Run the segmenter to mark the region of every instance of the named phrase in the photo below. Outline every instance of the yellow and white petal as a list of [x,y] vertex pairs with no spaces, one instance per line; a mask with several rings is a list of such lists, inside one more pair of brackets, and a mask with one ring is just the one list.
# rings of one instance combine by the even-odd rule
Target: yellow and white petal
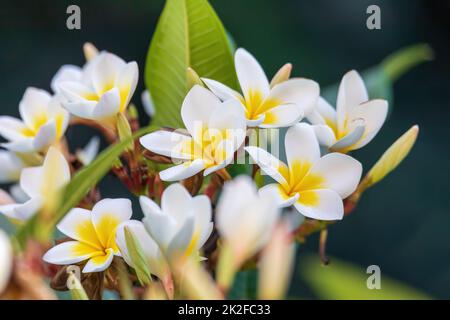
[[19,104],[19,110],[21,117],[25,123],[30,129],[37,130],[39,127],[47,122],[48,112],[48,105],[51,99],[51,95],[47,91],[31,87],[26,89],[26,90],[22,99]]
[[293,78],[278,84],[273,87],[268,98],[268,99],[276,101],[280,101],[280,104],[296,104],[303,112],[306,115],[310,114],[316,105],[319,97],[320,91],[319,85],[314,81],[308,79],[298,78]]
[[63,136],[69,124],[70,116],[69,112],[62,107],[63,97],[60,95],[55,95],[50,101],[48,107],[48,111],[49,117],[55,121],[56,125],[57,137],[59,138]]
[[260,115],[259,115],[257,119],[251,120],[253,119],[247,119],[246,123],[248,127],[250,127],[251,128],[260,126],[264,121],[265,119],[265,113]]
[[120,112],[121,106],[121,100],[120,93],[118,88],[113,88],[103,94],[100,99],[98,103],[92,111],[92,118],[99,120],[108,118],[112,117],[116,115]]
[[132,215],[132,205],[130,199],[122,199],[104,199],[95,204],[92,210],[91,218],[99,240],[103,247],[104,248],[112,248],[115,254],[119,251],[115,243],[115,235],[117,226],[121,223],[130,219]]
[[192,215],[186,218],[182,224],[178,229],[176,234],[170,242],[167,248],[166,253],[168,257],[173,257],[177,255],[184,254],[188,256],[194,253],[194,248],[196,248],[196,243],[198,239],[194,239],[195,221],[195,217]]
[[337,126],[337,116],[336,111],[323,97],[319,96],[317,103],[314,109],[307,117],[308,121],[312,124],[323,125],[327,125],[336,128]]
[[167,264],[163,255],[154,239],[149,235],[142,222],[135,220],[130,220],[122,223],[118,226],[116,234],[116,242],[120,250],[122,256],[127,264],[134,268],[135,267],[129,253],[125,236],[125,227],[130,231],[138,242],[147,260],[149,269],[151,273],[161,278],[164,274]]
[[122,70],[126,67],[126,63],[122,59],[115,55],[111,53],[106,52],[102,52],[95,60],[92,71],[92,84],[94,89],[98,96],[100,96],[115,86],[117,80],[121,70]]
[[13,267],[13,249],[10,241],[7,234],[0,229],[0,296],[8,285],[12,273]]
[[362,104],[355,108],[351,114],[351,118],[356,119],[364,119],[364,121],[366,128],[364,135],[356,144],[352,149],[357,149],[362,147],[369,143],[376,135],[381,128],[385,121],[387,116],[388,110],[388,103],[386,100],[376,99]]
[[338,90],[337,101],[336,105],[338,126],[339,131],[343,131],[346,118],[353,108],[364,102],[368,101],[368,94],[366,88],[362,79],[358,72],[354,70],[351,70],[344,75],[342,79]]
[[258,62],[249,52],[242,48],[238,48],[235,53],[235,64],[237,76],[244,96],[247,101],[251,100],[251,96],[256,94],[260,95],[263,99],[267,97],[269,93],[270,89],[269,82],[266,75]]
[[201,79],[207,86],[217,97],[223,101],[229,100],[230,99],[234,99],[240,101],[244,100],[243,99],[242,95],[238,92],[219,82],[215,80],[205,78],[201,78]]
[[72,114],[78,117],[93,120],[95,120],[92,115],[93,111],[98,102],[94,101],[82,100],[84,101],[72,102],[63,102],[63,104],[64,108]]
[[269,110],[264,114],[265,116],[264,121],[258,127],[265,128],[274,128],[287,127],[292,125],[300,121],[303,117],[304,113],[302,108],[295,104],[283,104]]
[[82,271],[84,273],[88,273],[101,272],[107,269],[111,264],[113,260],[114,256],[114,251],[111,249],[107,249],[105,253],[102,254],[104,255],[98,255],[91,258],[89,260],[86,264]]
[[359,120],[355,120],[358,124],[354,125],[350,132],[345,136],[336,141],[334,144],[329,147],[329,149],[333,151],[337,151],[346,152],[353,149],[355,144],[362,138],[366,130],[365,121],[361,119],[357,119]]
[[[58,190],[62,188],[68,184],[70,180],[71,175],[69,166],[63,154],[55,147],[51,147],[48,151],[43,164],[44,184],[47,185],[51,184],[51,188]],[[41,189],[41,193],[43,192]]]
[[297,163],[307,163],[312,164],[320,158],[320,147],[313,128],[311,125],[304,123],[299,123],[289,128],[286,134],[285,139],[285,146],[287,159],[289,167],[293,167]]
[[181,133],[162,130],[150,133],[140,138],[140,142],[142,146],[151,151],[157,154],[169,157],[173,159],[180,159],[189,160],[193,158],[194,147],[193,140],[191,137]]
[[39,128],[34,139],[33,140],[33,150],[39,151],[44,150],[52,144],[57,138],[57,130],[56,123],[54,120],[50,120]]
[[134,61],[126,64],[126,65],[120,72],[117,79],[116,84],[120,92],[121,100],[121,107],[120,111],[123,112],[130,102],[131,98],[134,93],[138,82],[139,72],[137,63]]
[[164,170],[159,173],[161,180],[166,181],[179,181],[193,176],[200,172],[205,168],[205,162],[201,159],[196,159],[192,161],[188,161],[183,163]]
[[13,182],[18,181],[20,177],[20,173],[25,166],[21,159],[11,152],[4,150],[0,150],[0,183],[9,183]]
[[324,146],[329,147],[335,143],[336,142],[336,138],[334,133],[332,129],[328,126],[323,124],[319,124],[315,125],[312,125],[313,128],[318,141],[320,145]]
[[294,205],[297,210],[303,215],[307,217],[319,220],[341,220],[343,217],[344,211],[342,199],[338,193],[332,190],[324,189],[318,189],[314,190],[302,191],[298,200]]
[[6,139],[10,141],[15,141],[24,139],[28,130],[27,126],[21,121],[13,117],[7,116],[0,116],[0,135]]
[[210,199],[204,195],[200,195],[193,198],[191,202],[191,206],[193,210],[195,217],[194,235],[198,237],[197,246],[197,250],[201,248],[209,238],[211,234],[213,229],[211,204]]
[[250,147],[245,147],[245,149],[249,154],[250,156],[261,169],[265,173],[271,177],[276,181],[281,184],[287,184],[286,178],[283,174],[284,172],[288,172],[288,168],[284,163],[266,151],[264,149],[252,146],[248,146]]
[[339,153],[329,153],[317,161],[310,170],[310,173],[314,174],[322,178],[321,187],[332,190],[338,193],[343,199],[347,197],[355,191],[359,183],[362,173],[362,166],[360,162],[353,158],[347,155]]
[[48,263],[59,265],[66,265],[78,263],[96,256],[102,255],[103,253],[85,244],[81,243],[77,241],[68,241],[57,245],[45,253],[43,260]]
[[188,131],[195,140],[197,135],[202,133],[202,128],[206,126],[213,113],[221,104],[220,99],[207,89],[196,84],[188,93],[185,98],[181,108],[181,116]]
[[259,189],[259,193],[263,198],[266,197],[270,196],[276,199],[277,203],[280,208],[289,207],[293,205],[299,198],[299,194],[297,193],[293,196],[288,196],[283,189],[280,184],[279,184],[273,183],[275,184],[269,184]]
[[59,87],[59,83],[63,82],[64,81],[81,81],[82,77],[82,70],[80,67],[73,65],[63,65],[56,73],[53,77],[51,81],[51,88],[53,92],[57,93],[60,91]]
[[98,250],[103,251],[103,247],[98,237],[91,218],[91,211],[85,209],[79,208],[75,208],[70,210],[57,226],[58,230],[67,236],[73,239],[86,244]]
[[85,84],[80,82],[70,81],[61,81],[59,84],[60,92],[63,98],[68,102],[72,102],[91,101],[96,103],[98,96],[95,91]]

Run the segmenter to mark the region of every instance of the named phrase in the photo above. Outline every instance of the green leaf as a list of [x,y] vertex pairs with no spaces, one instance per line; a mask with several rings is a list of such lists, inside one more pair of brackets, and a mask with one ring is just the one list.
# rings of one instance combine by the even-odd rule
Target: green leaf
[[[416,66],[426,61],[430,61],[433,57],[433,53],[428,44],[417,44],[399,50],[390,55],[379,64],[361,73],[366,85],[370,99],[375,99],[379,98],[388,100],[390,106],[393,104],[393,83],[401,76]],[[338,83],[325,88],[322,92],[322,96],[328,101],[333,104],[335,104],[339,85]],[[393,108],[389,108],[390,112]]]
[[381,281],[381,289],[369,289],[367,286],[367,281],[371,273],[367,274],[365,268],[345,262],[333,257],[331,259],[331,263],[327,266],[322,265],[318,256],[305,255],[300,258],[300,272],[303,279],[310,287],[318,298],[322,299],[345,300],[353,299],[364,300],[377,300],[381,299],[388,300],[409,300],[432,299],[429,296],[417,290],[389,277],[383,273],[383,268],[381,267],[380,277]]
[[151,283],[151,274],[148,267],[147,261],[140,244],[128,227],[124,227],[124,232],[126,244],[128,250],[129,256],[133,264],[133,267],[136,273],[136,275],[141,285],[145,285]]
[[183,128],[180,112],[181,104],[188,90],[187,67],[193,68],[201,77],[207,77],[221,82],[235,89],[238,82],[235,73],[233,59],[228,37],[220,20],[207,0],[167,0],[159,21],[148,52],[145,74],[146,86],[151,93],[155,106],[156,112],[153,124],[160,126],[166,126],[176,128]]
[[134,135],[109,147],[105,150],[88,166],[79,171],[74,175],[64,191],[63,200],[52,218],[52,221],[46,222],[44,226],[39,223],[38,214],[32,218],[23,226],[19,229],[16,236],[19,242],[23,247],[29,237],[37,234],[48,233],[52,232],[55,226],[64,216],[67,212],[78,205],[79,203],[96,184],[109,172],[113,165],[130,144],[130,142],[151,131],[151,128],[143,128],[135,133]]

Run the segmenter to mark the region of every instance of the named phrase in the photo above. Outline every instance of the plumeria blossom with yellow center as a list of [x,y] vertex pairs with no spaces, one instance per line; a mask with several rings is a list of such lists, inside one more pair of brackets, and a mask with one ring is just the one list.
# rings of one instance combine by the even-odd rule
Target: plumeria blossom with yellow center
[[48,151],[42,166],[26,168],[22,170],[20,178],[20,187],[28,198],[27,201],[21,204],[11,204],[0,206],[0,212],[6,216],[15,220],[27,220],[47,205],[55,201],[54,197],[69,183],[71,174],[69,166],[66,160],[60,151],[52,146]]
[[20,153],[28,153],[40,151],[45,151],[51,145],[57,143],[59,139],[63,136],[67,128],[69,120],[69,114],[66,110],[62,108],[59,97],[52,97],[47,91],[29,87],[26,91],[19,105],[19,110],[22,121],[13,117],[5,116],[0,116],[0,135],[4,137],[9,142],[1,144],[3,147],[12,151]]
[[287,165],[263,149],[252,146],[246,147],[246,151],[265,173],[274,179],[276,183],[266,185],[258,191],[264,196],[272,195],[276,197],[280,206],[285,208],[292,205],[304,216],[320,220],[337,220],[342,219],[344,212],[342,200],[355,191],[360,180],[362,172],[362,164],[350,156],[339,153],[330,153],[320,158],[320,148],[312,126],[305,123],[299,123],[288,130],[285,137],[285,145]]
[[217,207],[216,216],[216,226],[221,236],[232,251],[234,259],[235,267],[237,267],[247,259],[251,257],[264,247],[270,239],[274,227],[280,215],[280,211],[275,197],[270,194],[263,196],[258,193],[255,183],[247,176],[239,176],[225,184]]
[[368,94],[366,88],[362,79],[356,71],[352,70],[344,75],[339,87],[337,99],[336,110],[324,99],[321,96],[314,111],[307,117],[308,121],[312,124],[320,143],[333,151],[337,151],[345,153],[349,151],[358,149],[369,143],[376,135],[381,128],[386,118],[388,110],[388,101],[379,99],[369,100]]
[[246,126],[244,113],[238,102],[232,99],[222,103],[211,91],[197,85],[190,90],[185,98],[181,108],[181,116],[188,133],[172,132],[162,130],[151,133],[141,138],[140,143],[147,149],[155,153],[169,157],[182,163],[160,172],[161,179],[167,181],[175,181],[188,178],[204,170],[204,176],[226,167],[232,162],[234,154],[243,143],[246,135]]
[[138,80],[138,67],[135,61],[127,63],[119,57],[109,52],[101,52],[90,61],[88,63],[88,67],[82,69],[82,73],[77,76],[75,70],[71,69],[73,73],[72,75],[65,74],[69,80],[65,80],[61,74],[54,82],[55,89],[63,98],[63,105],[69,112],[78,117],[92,120],[105,121],[113,121],[117,114],[125,111],[136,88]]
[[238,101],[245,112],[248,127],[274,128],[289,126],[301,120],[304,116],[309,114],[313,109],[318,99],[320,90],[318,84],[314,81],[302,78],[294,78],[282,81],[271,86],[262,68],[256,59],[248,52],[240,47],[235,54],[235,65],[236,71],[243,95],[215,80],[203,78],[202,79],[211,91],[224,101],[230,99]]
[[109,267],[113,260],[114,256],[121,256],[119,249],[116,243],[116,232],[119,225],[125,221],[129,220],[132,215],[132,210],[131,201],[127,199],[104,199],[100,201],[90,210],[78,208],[72,209],[57,226],[58,230],[73,240],[61,243],[52,248],[44,255],[43,260],[51,264],[64,265],[68,265],[80,263],[87,260],[82,273],[100,272],[105,270]]
[[199,255],[199,251],[211,235],[213,228],[210,198],[204,195],[192,197],[188,191],[180,184],[176,183],[169,186],[164,192],[161,199],[161,208],[150,199],[144,196],[140,198],[141,207],[145,216],[142,221],[153,239],[158,243],[160,248],[168,259],[183,257],[195,257]]

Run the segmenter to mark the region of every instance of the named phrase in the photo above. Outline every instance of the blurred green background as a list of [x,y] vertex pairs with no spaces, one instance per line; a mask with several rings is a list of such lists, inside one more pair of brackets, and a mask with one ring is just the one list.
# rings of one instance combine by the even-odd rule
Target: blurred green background
[[[357,210],[344,221],[329,229],[328,254],[360,267],[360,273],[369,265],[379,265],[383,276],[394,278],[435,298],[450,298],[450,213],[449,166],[450,150],[448,146],[450,109],[450,1],[422,1],[308,0],[210,0],[220,18],[239,46],[244,47],[254,54],[270,76],[286,61],[294,64],[294,75],[312,78],[324,86],[337,82],[350,69],[364,70],[378,63],[390,53],[402,47],[419,42],[428,42],[435,51],[435,60],[417,67],[396,82],[394,89],[394,102],[392,115],[378,136],[366,147],[354,154],[368,169],[391,143],[412,125],[418,123],[420,127],[419,139],[412,153],[396,171],[364,195]],[[83,64],[82,45],[85,41],[91,41],[99,48],[114,52],[128,61],[135,60],[139,63],[142,78],[147,49],[159,15],[164,4],[164,0],[106,1],[16,0],[3,2],[0,17],[0,91],[1,113],[18,116],[18,104],[27,85],[49,90],[50,79],[62,64]],[[304,298],[329,297],[303,278],[304,274],[297,272],[291,295]],[[73,31],[66,29],[66,7],[71,4],[80,5],[82,14],[82,29]],[[366,8],[371,4],[380,5],[382,30],[371,30],[366,29]],[[75,128],[69,131],[68,136],[78,147],[87,142],[92,132]],[[316,252],[318,239],[314,235],[299,249],[299,262],[310,252]],[[123,195],[123,189],[108,178],[103,183],[104,196]],[[334,290],[362,287],[360,281],[350,277],[348,281],[341,281]],[[141,80],[134,100],[139,105],[143,84]],[[309,265],[309,270],[320,270],[318,264]],[[335,268],[346,268],[336,261]],[[315,275],[318,280],[323,279],[320,273]],[[334,275],[340,279],[348,279],[341,275]],[[353,297],[363,297],[355,293]]]

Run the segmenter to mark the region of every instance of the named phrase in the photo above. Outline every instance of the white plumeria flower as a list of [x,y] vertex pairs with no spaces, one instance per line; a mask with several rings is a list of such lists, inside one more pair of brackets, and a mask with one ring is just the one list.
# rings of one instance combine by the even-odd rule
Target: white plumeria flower
[[0,228],[0,296],[8,285],[11,275],[13,267],[13,249],[7,234],[2,230]]
[[356,71],[352,70],[344,75],[339,87],[337,101],[337,106],[336,110],[324,99],[320,96],[316,108],[307,118],[314,126],[315,131],[320,143],[331,150],[345,153],[349,151],[358,149],[366,145],[373,139],[380,129],[385,121],[388,110],[388,101],[379,99],[369,100],[367,90],[361,77]]
[[58,230],[73,240],[61,243],[52,248],[44,255],[43,260],[51,264],[64,265],[69,265],[79,263],[88,260],[83,269],[83,273],[100,272],[106,270],[110,265],[113,260],[114,256],[120,256],[120,252],[116,242],[116,232],[118,227],[121,223],[130,219],[132,215],[132,210],[131,201],[127,199],[103,199],[94,206],[92,211],[79,208],[72,209],[57,226]]
[[22,153],[28,153],[38,151],[44,151],[51,145],[57,142],[64,134],[68,126],[69,116],[68,112],[61,107],[60,100],[56,97],[52,97],[47,91],[34,88],[28,88],[25,93],[19,105],[19,111],[23,121],[9,116],[0,116],[0,135],[10,142],[1,145],[12,151]]
[[189,257],[194,257],[198,255],[199,251],[211,235],[213,228],[211,208],[211,204],[209,199],[206,195],[201,195],[193,197],[190,194],[182,185],[177,183],[169,186],[163,193],[160,207],[150,199],[144,196],[140,197],[140,203],[145,216],[143,223],[153,238],[159,245],[161,249],[168,259],[180,256]]
[[20,187],[29,198],[24,204],[13,204],[0,206],[0,212],[6,216],[13,219],[22,221],[30,218],[40,210],[48,203],[54,200],[55,192],[57,192],[67,185],[70,180],[70,169],[66,160],[62,154],[58,149],[51,147],[47,153],[42,166],[26,168],[22,170],[20,180]]
[[75,73],[68,76],[74,79],[67,81],[61,80],[62,76],[59,76],[55,81],[56,90],[64,97],[63,104],[66,109],[74,115],[83,118],[94,120],[107,120],[111,121],[117,114],[125,111],[136,88],[138,80],[138,67],[135,61],[127,63],[119,57],[111,53],[105,52],[101,52],[87,64],[87,67],[83,68],[81,75],[76,76]]
[[301,123],[290,128],[287,132],[285,138],[285,147],[288,164],[282,162],[263,149],[254,146],[246,147],[246,150],[263,171],[277,182],[259,189],[262,196],[273,195],[277,198],[280,206],[285,207],[293,205],[303,216],[321,220],[335,220],[342,219],[344,212],[342,200],[355,191],[362,175],[362,166],[360,162],[349,156],[339,153],[330,153],[320,158],[320,147],[311,124]]
[[160,172],[161,179],[165,181],[175,181],[188,178],[204,170],[204,176],[224,168],[233,161],[234,154],[243,143],[246,135],[246,128],[244,112],[238,103],[234,100],[222,102],[210,91],[196,84],[189,92],[185,98],[181,108],[181,115],[189,135],[176,132],[171,132],[162,130],[148,134],[140,139],[141,144],[147,149],[155,153],[170,157],[183,163]]
[[211,90],[221,99],[224,100],[233,99],[239,102],[245,113],[247,121],[247,125],[251,127],[272,128],[289,126],[301,120],[305,115],[309,114],[315,105],[319,96],[320,89],[317,83],[311,80],[300,78],[293,78],[277,84],[271,87],[265,73],[256,59],[244,49],[240,48],[235,52],[235,65],[238,78],[243,95],[224,85],[214,80],[201,78]]
[[98,136],[94,136],[83,149],[77,151],[76,154],[77,159],[85,166],[89,165],[96,157],[98,153],[100,146],[100,139]]
[[21,159],[14,153],[9,151],[4,150],[0,150],[0,183],[4,184],[5,183],[9,183],[18,181],[20,177],[20,174],[25,165]]
[[147,261],[150,273],[156,276],[165,283],[171,280],[171,276],[167,261],[164,255],[160,249],[157,243],[148,232],[142,222],[135,220],[122,222],[117,229],[116,236],[116,242],[122,256],[127,264],[134,268],[135,267],[130,254],[128,248],[125,236],[125,228],[128,228],[138,242]]
[[235,261],[238,265],[254,255],[266,245],[270,239],[274,226],[280,215],[280,211],[278,207],[276,199],[273,195],[261,196],[258,192],[254,183],[248,176],[239,176],[233,180],[228,181],[225,185],[217,207],[216,216],[216,225],[220,234],[231,247],[234,253]]

